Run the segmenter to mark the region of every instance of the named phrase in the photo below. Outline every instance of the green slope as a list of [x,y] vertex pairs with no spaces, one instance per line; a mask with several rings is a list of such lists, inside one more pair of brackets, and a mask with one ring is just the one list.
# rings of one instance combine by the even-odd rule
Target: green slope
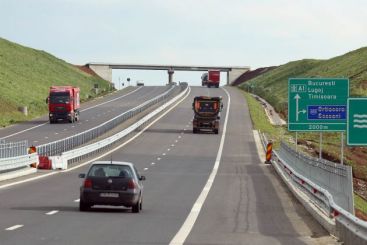
[[287,116],[287,88],[288,78],[301,77],[346,77],[350,79],[350,92],[351,96],[367,96],[367,48],[362,48],[328,60],[303,60],[291,62],[280,66],[239,86],[239,87],[247,90],[250,83],[253,87],[253,91],[270,102],[276,109],[278,111]]
[[[81,99],[83,101],[96,96],[92,90],[94,84],[99,84],[100,91],[106,92],[110,90],[110,83],[98,77],[85,73],[72,65],[45,52],[22,46],[4,39],[0,38],[0,126],[5,126],[9,124],[30,119],[47,113],[47,106],[45,102],[50,85],[72,85],[80,87],[81,91]],[[16,110],[21,106],[27,106],[29,114],[27,118]]]

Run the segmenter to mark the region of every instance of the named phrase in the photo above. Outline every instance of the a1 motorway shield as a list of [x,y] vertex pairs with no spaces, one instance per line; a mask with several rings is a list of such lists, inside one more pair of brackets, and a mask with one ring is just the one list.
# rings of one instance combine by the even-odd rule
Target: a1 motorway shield
[[290,78],[288,84],[288,131],[342,131],[346,130],[347,116],[347,100],[349,96],[349,80],[342,78]]
[[348,98],[348,111],[347,134],[347,145],[356,146],[367,146],[367,98]]

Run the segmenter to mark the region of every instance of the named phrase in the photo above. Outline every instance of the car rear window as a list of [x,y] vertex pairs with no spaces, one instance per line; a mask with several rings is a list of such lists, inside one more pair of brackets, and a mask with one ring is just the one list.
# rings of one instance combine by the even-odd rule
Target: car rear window
[[101,165],[95,164],[97,165],[93,165],[88,174],[88,176],[93,177],[114,177],[127,178],[131,178],[132,176],[131,168],[129,166],[123,165],[112,165],[114,164],[108,165]]

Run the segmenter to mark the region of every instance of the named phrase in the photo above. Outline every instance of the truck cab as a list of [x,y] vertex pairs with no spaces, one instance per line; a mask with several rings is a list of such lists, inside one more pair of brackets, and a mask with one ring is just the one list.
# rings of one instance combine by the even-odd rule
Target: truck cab
[[193,107],[194,112],[193,125],[193,134],[197,133],[201,131],[211,131],[218,135],[219,131],[220,112],[223,108],[222,97],[217,97],[199,96],[194,98]]
[[48,103],[49,111],[49,119],[51,124],[56,123],[59,119],[66,120],[72,123],[79,120],[80,112],[79,113],[80,103],[80,89],[76,87],[70,86],[52,86],[49,91],[49,95],[47,99],[46,98],[46,103]]

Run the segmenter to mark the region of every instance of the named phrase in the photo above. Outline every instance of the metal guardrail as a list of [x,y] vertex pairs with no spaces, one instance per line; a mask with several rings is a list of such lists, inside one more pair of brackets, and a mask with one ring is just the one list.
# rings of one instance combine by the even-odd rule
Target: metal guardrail
[[[321,210],[330,218],[334,219],[336,224],[336,235],[347,245],[367,244],[367,222],[360,219],[338,205],[334,200],[334,198],[330,192],[298,172],[297,169],[292,167],[290,161],[282,158],[278,151],[273,151],[275,157],[272,158],[272,164],[286,176],[296,188],[305,194],[312,200],[312,204],[310,203],[307,205],[315,205]],[[269,142],[265,136],[265,135],[260,135],[264,146]]]
[[131,118],[139,113],[156,104],[165,100],[170,97],[176,87],[177,86],[172,86],[171,88],[162,94],[155,97],[145,102],[140,105],[125,112],[107,121],[102,124],[88,130],[69,137],[60,140],[37,146],[37,151],[39,155],[44,156],[52,156],[59,155],[63,152],[67,151],[84,144],[100,136],[119,125],[123,122]]
[[326,160],[309,156],[299,151],[297,152],[294,148],[281,141],[280,149],[276,153],[283,159],[294,169],[301,175],[306,177],[316,184],[327,190],[332,195],[334,200],[339,206],[353,214],[354,214],[354,207],[353,184],[352,170],[351,166],[343,165]]
[[33,163],[38,163],[39,160],[38,155],[37,153],[32,153],[34,154],[31,154],[20,156],[10,158],[0,159],[0,173],[2,173],[7,172],[11,170],[15,170],[28,166]]
[[152,112],[147,115],[134,124],[130,126],[122,131],[114,135],[100,141],[78,148],[62,153],[60,161],[62,166],[66,166],[70,163],[82,160],[82,159],[87,158],[95,154],[102,152],[107,149],[111,147],[120,141],[120,140],[134,132],[136,130],[143,126],[147,123],[153,118],[160,113],[165,109],[177,101],[185,95],[189,90],[189,86],[185,85],[180,88],[185,89],[181,93],[172,99],[168,102],[159,107]]
[[21,141],[17,142],[8,142],[7,144],[5,140],[0,140],[0,159],[7,158],[15,157],[25,155],[28,153],[28,141],[26,140]]

